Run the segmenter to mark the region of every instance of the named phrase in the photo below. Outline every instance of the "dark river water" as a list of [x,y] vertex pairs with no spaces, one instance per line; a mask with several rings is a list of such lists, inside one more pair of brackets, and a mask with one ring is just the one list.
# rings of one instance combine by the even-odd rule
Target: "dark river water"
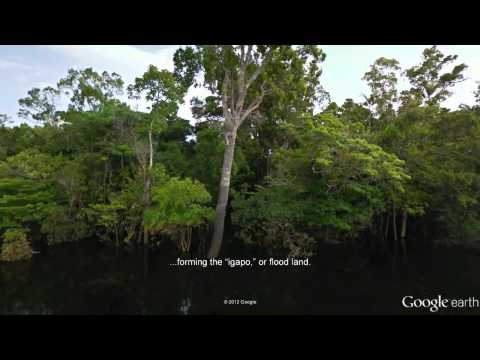
[[[190,268],[170,266],[179,255],[173,250],[158,250],[150,254],[147,275],[142,253],[129,253],[119,254],[113,249],[88,242],[80,244],[66,244],[54,247],[33,256],[32,261],[0,265],[0,314],[42,314],[46,315],[107,314],[179,315],[214,314],[314,314],[354,315],[376,314],[479,314],[480,307],[448,308],[433,312],[425,308],[407,309],[402,306],[402,298],[409,295],[421,299],[447,298],[456,299],[480,298],[480,255],[479,251],[457,248],[437,249],[429,253],[410,257],[407,263],[394,269],[388,264],[374,265],[353,257],[346,247],[330,245],[320,249],[319,255],[310,259],[311,265],[307,267],[248,267]],[[220,258],[263,258],[258,254],[246,254],[234,256],[226,249]],[[224,304],[229,301],[237,304]]]

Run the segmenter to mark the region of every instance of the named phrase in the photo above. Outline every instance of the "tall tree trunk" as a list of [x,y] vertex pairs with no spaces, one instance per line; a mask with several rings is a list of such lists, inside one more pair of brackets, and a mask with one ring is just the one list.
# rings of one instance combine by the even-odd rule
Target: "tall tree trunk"
[[143,245],[143,237],[142,239],[143,231],[142,233],[143,226],[143,222],[142,220],[139,226],[137,238],[137,242],[136,240],[137,245]]
[[398,242],[397,229],[397,225],[396,210],[395,205],[393,205],[392,212],[392,220],[394,239],[394,244],[393,249],[394,247],[394,258],[396,259],[398,251]]
[[216,216],[214,224],[214,232],[210,248],[208,254],[208,258],[214,258],[218,256],[222,244],[226,212],[227,208],[231,175],[231,170],[233,162],[236,137],[236,128],[232,131],[226,133],[225,140],[225,149],[219,191],[216,208]]
[[119,249],[120,245],[119,238],[118,227],[116,224],[115,228],[115,232],[116,246],[116,255],[118,258],[119,253]]
[[221,92],[224,121],[225,148],[220,185],[216,209],[216,216],[214,224],[214,232],[210,248],[207,257],[212,258],[217,257],[220,251],[223,238],[224,226],[228,200],[232,165],[234,156],[234,152],[237,130],[248,116],[258,109],[262,102],[266,92],[264,81],[259,88],[261,92],[247,107],[245,102],[249,88],[255,81],[264,69],[272,54],[272,50],[269,50],[263,57],[262,63],[258,65],[251,75],[247,77],[247,69],[249,65],[255,63],[252,55],[253,45],[246,46],[242,45],[240,47],[239,67],[235,70],[236,74],[232,74],[232,70],[225,68],[222,88]]
[[153,166],[153,138],[152,140],[153,134],[153,122],[152,120],[150,124],[149,135],[149,169],[151,170]]
[[[147,230],[144,223],[143,225],[143,239],[144,261],[144,276],[146,277],[148,273],[148,262],[149,242],[149,235],[148,228]],[[144,189],[144,210],[145,212],[148,208],[150,204],[150,194],[151,180],[150,173],[148,173],[145,180]]]
[[[143,225],[143,259],[144,271],[144,275],[145,279],[148,274],[148,263],[149,241],[149,233],[147,229],[146,230],[145,225],[142,221]],[[150,185],[150,175],[148,174],[145,181],[144,188],[144,211],[148,208],[150,201],[149,193]],[[140,234],[142,231],[142,229],[140,229]]]
[[144,232],[144,249],[143,247],[144,253],[144,257],[143,261],[144,267],[144,277],[146,278],[148,274],[148,265],[149,245],[149,233],[147,229],[145,229]]
[[106,203],[108,198],[107,193],[107,185],[108,172],[109,166],[108,162],[105,162],[104,176],[103,179],[103,190],[104,200]]
[[385,215],[382,214],[380,220],[378,238],[379,236],[380,250],[383,251],[385,247],[384,226],[385,228]]
[[[149,138],[149,162],[148,169],[146,172],[144,180],[144,211],[146,211],[150,205],[151,177],[151,171],[153,167],[153,141],[152,137],[153,121],[150,123]],[[144,277],[148,276],[148,267],[149,241],[149,231],[145,227],[144,223]]]
[[266,170],[266,174],[268,177],[271,176],[272,159],[271,158],[271,149],[268,149],[266,165],[267,169]]
[[385,226],[384,240],[384,244],[388,244],[389,227],[390,221],[390,213],[389,211],[386,215]]
[[407,226],[408,214],[406,210],[403,210],[402,215],[402,223],[400,239],[401,243],[402,250],[402,254],[405,256],[407,255],[406,242],[406,236]]

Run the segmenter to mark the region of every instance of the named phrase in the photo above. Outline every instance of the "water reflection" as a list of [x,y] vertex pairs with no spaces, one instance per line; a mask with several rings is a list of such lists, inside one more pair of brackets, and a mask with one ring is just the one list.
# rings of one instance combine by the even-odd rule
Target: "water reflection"
[[184,315],[188,315],[192,304],[190,298],[186,298],[181,300],[181,304],[179,310],[180,314]]
[[[0,264],[0,314],[42,315],[63,314],[130,314],[134,315],[165,314],[191,315],[204,314],[378,314],[404,313],[399,300],[407,294],[424,298],[437,296],[439,291],[447,298],[475,296],[480,288],[480,254],[456,249],[436,253],[429,258],[411,259],[410,264],[395,275],[384,269],[368,266],[353,272],[342,271],[347,265],[347,259],[327,248],[311,262],[315,265],[309,268],[245,269],[236,268],[212,269],[205,268],[191,269],[169,267],[177,254],[165,252],[150,254],[148,276],[144,277],[143,254],[126,254],[116,257],[115,250],[94,246],[82,248],[67,244],[37,255],[28,263]],[[224,305],[224,299],[255,301],[255,305],[240,304],[234,305]],[[478,314],[478,308],[469,311]]]

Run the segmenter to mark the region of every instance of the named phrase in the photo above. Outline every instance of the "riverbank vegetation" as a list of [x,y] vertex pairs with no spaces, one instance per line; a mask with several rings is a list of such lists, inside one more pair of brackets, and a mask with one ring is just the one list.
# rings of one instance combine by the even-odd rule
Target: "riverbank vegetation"
[[[342,105],[331,101],[321,82],[322,64],[327,55],[318,46],[244,46],[201,46],[180,48],[174,55],[175,70],[171,72],[152,65],[131,84],[125,84],[119,74],[91,69],[72,69],[58,83],[42,89],[34,88],[19,100],[19,117],[37,122],[36,127],[25,123],[11,127],[6,116],[0,117],[0,234],[2,238],[1,259],[25,258],[31,243],[48,246],[95,237],[111,246],[127,251],[143,248],[145,253],[167,241],[175,245],[180,253],[219,256],[226,228],[243,245],[260,247],[275,255],[302,257],[314,255],[320,243],[350,243],[373,258],[396,259],[438,244],[476,245],[480,239],[480,86],[476,93],[477,104],[465,104],[454,110],[442,106],[455,89],[455,84],[464,80],[465,65],[454,55],[442,54],[435,46],[424,49],[420,64],[404,70],[396,59],[378,58],[363,75],[370,91],[360,103],[348,98]],[[205,98],[194,98],[190,104],[196,121],[192,123],[177,114],[191,86],[206,87],[212,94]],[[148,111],[135,110],[134,101],[148,102]],[[60,98],[68,99],[67,109],[56,108]],[[397,87],[401,78],[410,84],[405,90]],[[121,101],[122,93],[130,98],[129,104]]]

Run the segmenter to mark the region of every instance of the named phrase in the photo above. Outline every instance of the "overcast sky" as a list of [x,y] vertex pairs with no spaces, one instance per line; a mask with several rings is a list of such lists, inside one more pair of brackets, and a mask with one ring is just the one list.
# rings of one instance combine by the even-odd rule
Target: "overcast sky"
[[[0,45],[0,113],[5,113],[17,121],[18,99],[26,96],[28,90],[35,87],[55,86],[58,80],[66,75],[68,68],[82,68],[91,67],[98,72],[106,71],[119,73],[127,85],[135,78],[142,75],[151,63],[161,69],[173,70],[173,54],[179,46],[145,45],[65,45],[53,46],[31,45],[12,46]],[[418,64],[421,60],[421,51],[429,45],[326,45],[321,47],[327,55],[323,68],[322,83],[325,89],[330,92],[332,100],[340,104],[348,97],[361,102],[363,94],[368,92],[365,82],[360,79],[375,59],[383,56],[397,59],[403,69]],[[455,45],[443,46],[438,47],[445,54],[459,55],[458,61],[466,63],[469,67],[466,71],[466,80],[455,87],[454,95],[443,105],[454,109],[461,104],[474,104],[473,92],[476,87],[476,81],[480,81],[480,46],[472,45]],[[180,109],[180,116],[191,119],[189,101],[192,96],[205,96],[209,92],[201,89],[192,89],[187,96],[185,104]],[[407,87],[406,83],[399,83],[400,88]],[[144,106],[140,104],[140,111]]]

